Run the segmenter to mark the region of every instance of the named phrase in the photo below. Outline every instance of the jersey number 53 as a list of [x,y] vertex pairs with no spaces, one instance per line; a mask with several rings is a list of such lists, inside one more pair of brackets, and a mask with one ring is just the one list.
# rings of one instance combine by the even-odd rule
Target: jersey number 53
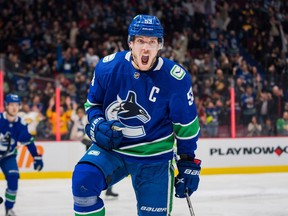
[[189,106],[191,106],[193,104],[194,100],[193,91],[192,92],[192,87],[190,87],[189,92],[188,90],[187,97]]

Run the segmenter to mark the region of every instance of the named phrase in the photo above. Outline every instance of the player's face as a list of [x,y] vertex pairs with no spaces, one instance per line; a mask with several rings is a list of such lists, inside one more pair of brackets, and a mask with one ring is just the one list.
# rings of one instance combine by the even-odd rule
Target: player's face
[[18,113],[20,108],[20,107],[19,103],[11,102],[13,103],[8,103],[6,106],[7,113],[11,116],[15,117]]
[[130,47],[132,51],[133,57],[133,66],[142,71],[146,71],[150,69],[153,65],[156,59],[156,56],[160,47],[158,40],[156,37],[136,36],[134,40],[129,43]]

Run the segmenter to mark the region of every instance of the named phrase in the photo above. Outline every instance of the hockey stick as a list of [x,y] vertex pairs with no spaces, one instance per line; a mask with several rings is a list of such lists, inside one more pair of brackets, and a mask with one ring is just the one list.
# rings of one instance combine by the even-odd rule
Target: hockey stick
[[185,193],[186,199],[190,213],[190,216],[195,216],[195,215],[192,205],[190,198],[187,191]]
[[117,131],[121,131],[125,128],[124,127],[112,126],[112,128],[111,126],[112,130]]

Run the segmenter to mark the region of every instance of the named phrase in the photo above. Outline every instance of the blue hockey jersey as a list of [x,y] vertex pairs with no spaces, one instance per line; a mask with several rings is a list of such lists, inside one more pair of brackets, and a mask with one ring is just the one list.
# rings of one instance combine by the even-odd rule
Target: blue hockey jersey
[[123,140],[119,148],[113,150],[124,157],[136,160],[158,160],[171,159],[173,156],[173,147],[176,140],[178,154],[187,154],[193,156],[196,149],[200,129],[198,119],[196,107],[194,101],[190,76],[184,68],[168,59],[159,57],[154,67],[149,70],[144,72],[137,70],[132,66],[131,59],[131,52],[125,51],[109,55],[100,60],[95,69],[93,78],[91,82],[89,91],[85,108],[89,121],[97,117],[103,117],[108,120],[118,120],[126,127],[122,131],[124,136]]
[[[8,121],[6,116],[6,112],[2,113],[0,113],[0,157],[14,155],[12,154],[17,154],[17,143],[19,142],[24,145],[32,144],[34,145],[33,137],[32,137],[28,131],[28,129],[27,125],[20,117],[16,117],[15,121],[14,122],[10,122]],[[35,153],[33,156],[37,155]]]

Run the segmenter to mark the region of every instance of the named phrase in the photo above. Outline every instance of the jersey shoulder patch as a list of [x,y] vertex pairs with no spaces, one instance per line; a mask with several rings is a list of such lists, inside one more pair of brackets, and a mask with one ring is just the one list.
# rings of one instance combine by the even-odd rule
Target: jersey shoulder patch
[[111,54],[107,56],[106,55],[103,59],[103,63],[106,63],[112,61],[115,57],[117,53],[112,53],[114,54]]
[[179,80],[182,80],[184,77],[186,73],[184,69],[177,65],[174,65],[172,69],[170,71],[171,77],[172,75],[175,79]]

